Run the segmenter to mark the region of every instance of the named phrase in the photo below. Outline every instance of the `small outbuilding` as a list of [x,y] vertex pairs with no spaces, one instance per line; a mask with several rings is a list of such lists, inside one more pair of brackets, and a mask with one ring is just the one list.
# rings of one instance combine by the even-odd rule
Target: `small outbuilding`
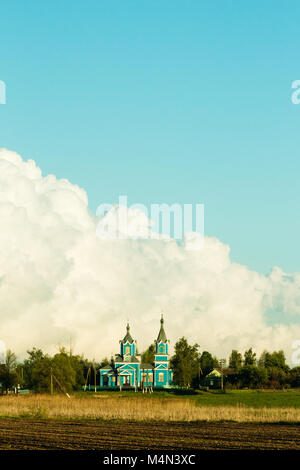
[[204,379],[203,385],[211,389],[221,389],[222,387],[222,375],[223,377],[223,382],[225,383],[227,376],[230,375],[234,374],[234,370],[232,369],[226,369],[214,368]]

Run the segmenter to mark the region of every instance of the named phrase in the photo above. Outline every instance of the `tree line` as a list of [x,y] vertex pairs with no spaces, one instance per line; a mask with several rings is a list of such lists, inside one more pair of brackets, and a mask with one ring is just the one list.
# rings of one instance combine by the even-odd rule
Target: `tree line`
[[175,353],[170,362],[174,372],[174,381],[179,385],[186,387],[192,386],[197,388],[205,383],[205,378],[213,369],[217,368],[224,376],[224,385],[228,388],[279,388],[300,387],[300,367],[290,368],[286,362],[285,353],[281,350],[272,352],[264,351],[258,359],[252,348],[247,350],[243,353],[233,349],[228,359],[222,360],[222,369],[220,366],[220,360],[207,351],[199,352],[199,345],[195,343],[192,347],[183,336],[175,345]]
[[[33,348],[27,352],[27,358],[21,363],[17,363],[17,357],[12,351],[8,350],[6,356],[6,363],[0,366],[0,382],[2,389],[5,393],[14,388],[29,389],[37,393],[49,393],[51,389],[51,382],[55,391],[68,392],[79,390],[88,382],[92,387],[99,383],[99,378],[97,371],[102,367],[109,364],[114,367],[114,359],[105,358],[100,362],[90,361],[82,355],[75,355],[62,347],[54,356],[47,355],[40,349]],[[264,351],[258,359],[255,352],[251,348],[242,353],[234,349],[227,360],[223,360],[222,371],[224,375],[224,384],[226,388],[279,388],[300,387],[300,367],[289,368],[283,350],[271,352]],[[215,368],[220,370],[220,360],[208,351],[199,352],[199,344],[190,345],[184,336],[175,343],[174,354],[170,360],[170,366],[174,372],[174,382],[178,387],[199,388],[205,383],[205,377]],[[141,363],[154,363],[155,345],[151,344],[141,355]]]
[[46,354],[40,349],[34,348],[27,352],[27,358],[21,363],[17,363],[17,357],[12,351],[8,350],[6,354],[6,363],[0,366],[0,382],[3,392],[7,393],[10,390],[19,387],[22,389],[29,389],[37,393],[49,393],[51,388],[51,382],[54,383],[53,387],[54,391],[65,392],[80,390],[85,383],[85,378],[90,367],[98,368],[102,367],[102,363],[93,363],[82,356],[74,355],[70,352],[67,352],[65,348],[60,348],[59,352],[53,356]]

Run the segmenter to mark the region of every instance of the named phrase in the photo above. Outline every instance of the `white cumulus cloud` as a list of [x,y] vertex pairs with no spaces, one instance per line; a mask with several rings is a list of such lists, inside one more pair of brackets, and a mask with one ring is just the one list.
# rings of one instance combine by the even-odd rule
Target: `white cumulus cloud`
[[[173,345],[179,337],[186,336],[190,342],[198,342],[202,351],[206,349],[219,356],[227,357],[233,348],[243,351],[253,345],[258,354],[264,349],[284,349],[290,361],[292,342],[300,338],[300,274],[286,274],[276,266],[267,277],[231,261],[229,247],[216,238],[205,237],[203,248],[197,251],[189,250],[170,239],[164,238],[101,239],[96,235],[100,220],[88,210],[88,198],[84,190],[64,179],[59,181],[54,175],[43,176],[33,160],[25,161],[16,153],[2,149],[0,157],[0,338],[22,358],[33,345],[54,353],[59,345],[68,345],[71,336],[76,352],[97,360],[118,352],[120,339],[124,336],[126,322],[129,317],[133,337],[137,339],[140,352],[157,337],[161,310],[165,312],[166,332]],[[136,210],[129,214],[130,225],[134,226],[134,218],[146,233],[152,226],[144,216]],[[113,208],[111,214],[102,216],[111,218],[118,208]],[[272,311],[276,313],[276,321],[272,321]],[[283,321],[278,321],[278,311],[282,316]],[[194,240],[190,233],[187,241]]]

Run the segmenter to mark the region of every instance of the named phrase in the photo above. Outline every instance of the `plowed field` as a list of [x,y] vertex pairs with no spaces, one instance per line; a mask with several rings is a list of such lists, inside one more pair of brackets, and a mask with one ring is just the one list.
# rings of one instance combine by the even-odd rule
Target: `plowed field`
[[127,450],[142,449],[146,450],[213,449],[300,449],[300,425],[237,423],[204,423],[128,422],[124,421],[118,422],[96,421],[42,420],[11,418],[0,418],[0,449],[53,449],[90,450],[104,449]]

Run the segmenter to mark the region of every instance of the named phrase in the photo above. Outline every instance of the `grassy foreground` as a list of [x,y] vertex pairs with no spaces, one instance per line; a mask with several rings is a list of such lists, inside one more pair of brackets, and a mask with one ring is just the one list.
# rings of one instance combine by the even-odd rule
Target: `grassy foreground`
[[[73,396],[69,399],[64,396],[34,395],[22,396],[0,396],[0,417],[46,418],[87,419],[154,421],[176,422],[209,421],[262,422],[266,423],[283,422],[300,423],[299,394],[294,392],[293,406],[284,406],[284,396],[288,397],[289,392],[268,392],[274,395],[277,393],[279,406],[272,406],[265,404],[261,406],[249,406],[238,402],[234,404],[214,403],[208,404],[203,397],[211,395],[209,400],[217,400],[221,396],[223,401],[226,395],[210,394],[199,395],[190,397],[163,397],[155,394],[151,395],[131,394],[124,395],[111,393],[99,393]],[[246,391],[245,396],[251,397],[251,391]],[[231,400],[235,397],[239,394],[232,393]],[[252,396],[262,396],[264,392]],[[291,402],[291,396],[287,401]]]
[[[196,391],[193,393],[160,391],[156,391],[151,395],[151,399],[170,399],[168,400],[178,399],[191,400],[198,406],[244,406],[258,408],[266,407],[271,408],[277,407],[280,408],[300,408],[300,389],[272,390],[268,389],[250,390],[229,390],[225,393],[220,393],[220,391],[211,391],[207,392],[201,391]],[[135,399],[138,397],[143,398],[149,397],[149,395],[144,395],[140,392],[137,394],[131,391],[113,392],[101,391],[103,392],[97,392],[96,396],[127,398]],[[94,397],[96,393],[90,392],[80,392],[76,395],[85,398]]]

